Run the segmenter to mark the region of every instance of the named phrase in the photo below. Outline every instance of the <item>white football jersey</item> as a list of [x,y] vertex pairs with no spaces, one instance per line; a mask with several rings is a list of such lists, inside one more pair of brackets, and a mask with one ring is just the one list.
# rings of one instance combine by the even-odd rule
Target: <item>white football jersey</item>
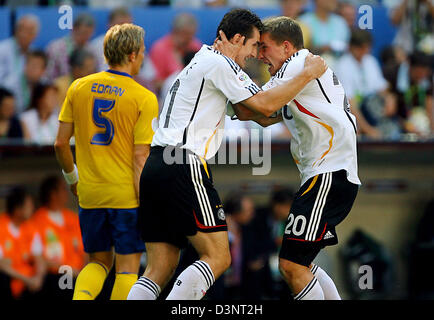
[[[281,110],[284,122],[292,134],[291,145],[291,152],[300,172],[302,186],[309,178],[322,173],[338,171],[343,169],[347,171],[347,179],[354,184],[361,184],[357,172],[357,156],[356,119],[350,112],[349,105],[343,87],[332,70],[330,68],[318,79],[313,80],[307,84],[297,96],[285,106]],[[291,79],[301,72],[304,67],[305,59],[309,52],[307,49],[302,49],[287,59],[279,70],[262,88],[266,90],[281,84]]]
[[176,78],[166,97],[155,134],[151,146],[177,146],[189,150],[206,159],[212,158],[220,147],[223,136],[227,98],[234,104],[249,98],[261,90],[235,62],[210,46],[204,45],[191,61],[180,73]]

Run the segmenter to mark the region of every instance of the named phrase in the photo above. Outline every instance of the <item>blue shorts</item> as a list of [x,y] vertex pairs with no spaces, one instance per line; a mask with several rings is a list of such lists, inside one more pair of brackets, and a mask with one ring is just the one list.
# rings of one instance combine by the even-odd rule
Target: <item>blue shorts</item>
[[111,251],[113,245],[117,254],[128,254],[144,252],[146,247],[141,239],[138,228],[138,208],[130,209],[84,209],[79,207],[79,218],[81,233],[85,252],[90,253],[107,251]]

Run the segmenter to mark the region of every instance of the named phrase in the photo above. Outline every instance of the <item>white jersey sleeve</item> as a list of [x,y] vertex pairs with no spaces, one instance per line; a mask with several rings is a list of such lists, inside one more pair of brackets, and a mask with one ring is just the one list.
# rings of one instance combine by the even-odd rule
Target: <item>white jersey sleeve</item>
[[[294,54],[285,61],[280,69],[271,78],[267,83],[262,86],[262,90],[268,90],[276,86],[281,85],[297,76],[303,69],[304,65],[305,59],[309,52],[307,49],[302,49]],[[303,92],[304,88],[299,93]]]
[[217,89],[219,89],[228,99],[231,103],[235,104],[247,99],[259,92],[261,90],[239,66],[231,59],[223,55],[219,55],[218,58],[212,67],[206,75],[206,79],[211,81]]

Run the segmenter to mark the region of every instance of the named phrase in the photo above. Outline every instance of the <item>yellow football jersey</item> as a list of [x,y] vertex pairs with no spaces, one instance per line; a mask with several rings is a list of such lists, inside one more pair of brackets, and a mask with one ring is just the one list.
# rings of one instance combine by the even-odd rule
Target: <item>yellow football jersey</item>
[[154,133],[152,126],[153,120],[158,117],[158,104],[156,96],[151,92],[136,82],[129,74],[113,70],[109,70],[81,78],[74,81],[69,88],[59,116],[60,121],[74,124],[74,131],[76,150],[76,162],[79,174],[78,191],[79,204],[83,208],[133,208],[138,207],[138,200],[135,193],[134,184],[133,154],[135,144],[151,144]]

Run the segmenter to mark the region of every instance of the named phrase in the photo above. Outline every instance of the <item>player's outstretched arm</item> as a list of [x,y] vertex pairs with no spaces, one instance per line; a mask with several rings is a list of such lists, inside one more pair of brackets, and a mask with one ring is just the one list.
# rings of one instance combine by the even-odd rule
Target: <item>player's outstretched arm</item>
[[320,57],[309,54],[306,58],[303,71],[298,74],[297,76],[283,84],[266,91],[261,91],[255,95],[241,102],[245,106],[252,110],[260,113],[268,117],[279,110],[296,96],[310,81],[320,77],[327,70],[327,66],[324,60]]
[[271,125],[282,121],[283,119],[281,114],[275,117],[267,117],[262,114],[253,111],[245,107],[241,104],[234,104],[236,105],[232,105],[232,107],[238,120],[242,121],[246,121],[250,120],[254,121],[260,125],[264,127],[270,126]]
[[[74,124],[60,121],[59,123],[59,127],[56,139],[54,146],[55,151],[57,160],[64,173],[70,174],[75,171],[75,167],[74,163],[73,156],[70,146],[70,140],[73,135],[74,129]],[[75,195],[77,195],[77,182],[70,184],[71,192]]]

